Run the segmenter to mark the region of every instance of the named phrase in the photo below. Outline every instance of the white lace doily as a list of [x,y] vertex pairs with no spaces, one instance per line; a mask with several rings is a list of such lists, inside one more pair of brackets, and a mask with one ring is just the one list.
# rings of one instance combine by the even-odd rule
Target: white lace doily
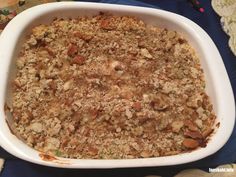
[[220,16],[221,16],[221,24],[223,29],[229,36],[230,37],[229,42],[229,46],[235,56],[236,54],[236,0],[212,0],[212,6],[216,13]]
[[4,160],[5,159],[0,159],[0,173],[2,169],[3,168]]

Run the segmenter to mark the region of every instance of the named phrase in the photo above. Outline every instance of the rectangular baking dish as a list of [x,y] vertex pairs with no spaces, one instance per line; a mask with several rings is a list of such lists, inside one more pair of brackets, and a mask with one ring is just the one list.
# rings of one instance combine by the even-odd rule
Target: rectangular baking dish
[[[221,57],[215,45],[209,36],[197,24],[182,16],[162,10],[140,7],[95,3],[67,2],[53,3],[36,6],[27,10],[15,17],[7,26],[1,35],[0,42],[0,56],[1,60],[0,69],[0,145],[7,151],[17,157],[35,163],[48,166],[68,168],[110,168],[133,167],[160,166],[164,166],[181,164],[198,160],[208,156],[219,150],[228,140],[233,130],[235,119],[235,106],[233,94],[229,79]],[[191,152],[177,155],[163,157],[136,159],[108,160],[76,159],[69,159],[42,155],[42,153],[35,150],[25,144],[14,135],[12,134],[6,121],[6,115],[4,111],[4,104],[10,102],[10,92],[9,81],[14,74],[15,59],[18,54],[19,49],[26,36],[34,26],[41,24],[49,24],[55,17],[60,18],[75,18],[79,16],[91,16],[97,14],[102,11],[111,13],[115,15],[129,15],[137,17],[141,19],[148,24],[156,25],[177,31],[184,35],[195,49],[201,61],[206,80],[206,90],[213,104],[215,112],[217,116],[217,121],[220,125],[213,134],[209,142],[205,148],[200,148]]]

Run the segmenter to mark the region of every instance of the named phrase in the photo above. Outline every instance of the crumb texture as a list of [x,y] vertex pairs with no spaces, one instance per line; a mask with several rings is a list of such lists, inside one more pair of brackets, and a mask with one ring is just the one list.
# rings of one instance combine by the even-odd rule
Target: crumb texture
[[182,36],[176,32],[149,25],[138,19],[126,16],[119,17],[107,14],[100,14],[93,17],[81,17],[69,20],[59,19],[54,20],[50,25],[40,25],[33,28],[31,33],[24,44],[16,62],[17,68],[17,74],[12,82],[13,98],[11,109],[16,129],[28,145],[40,151],[58,156],[72,158],[113,159],[157,157],[178,154],[206,146],[207,140],[213,129],[213,125],[216,117],[208,97],[205,92],[205,84],[203,72],[198,58],[194,50]]

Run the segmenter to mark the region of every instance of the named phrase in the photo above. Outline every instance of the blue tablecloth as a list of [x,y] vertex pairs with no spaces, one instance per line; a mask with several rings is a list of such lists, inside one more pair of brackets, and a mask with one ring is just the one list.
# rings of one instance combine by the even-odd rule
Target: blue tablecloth
[[[147,175],[161,175],[166,177],[175,175],[179,171],[186,168],[200,168],[208,170],[209,167],[214,167],[221,164],[230,163],[236,162],[236,127],[230,139],[227,143],[223,148],[213,155],[206,158],[193,163],[169,167],[159,167],[131,169],[100,170],[78,170],[58,169],[41,166],[33,164],[17,159],[4,151],[0,147],[0,157],[7,159],[4,170],[0,176],[3,177],[29,177],[33,176],[38,177],[45,176],[43,177],[55,176],[59,177],[66,176],[114,176],[112,177],[124,176],[122,177],[128,176],[139,177]],[[150,7],[159,8],[180,14],[192,20],[201,26],[211,37],[216,44],[221,54],[228,73],[230,78],[234,93],[236,93],[236,57],[233,55],[228,46],[228,37],[222,30],[220,24],[220,19],[212,9],[210,0],[199,0],[205,8],[205,13],[200,13],[196,11],[184,0],[157,0],[153,1],[143,0],[90,0],[93,2],[106,2],[110,3],[134,5]]]

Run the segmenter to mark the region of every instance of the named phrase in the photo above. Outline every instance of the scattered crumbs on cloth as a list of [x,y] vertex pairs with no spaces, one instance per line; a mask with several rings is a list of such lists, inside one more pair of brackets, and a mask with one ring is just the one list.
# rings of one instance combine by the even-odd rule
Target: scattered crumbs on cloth
[[228,43],[231,50],[234,54],[235,56],[236,54],[236,1],[234,0],[212,0],[212,6],[216,13],[220,16],[221,16],[221,24],[223,29],[229,36],[229,43]]
[[0,159],[0,174],[3,168],[4,163],[4,159]]

